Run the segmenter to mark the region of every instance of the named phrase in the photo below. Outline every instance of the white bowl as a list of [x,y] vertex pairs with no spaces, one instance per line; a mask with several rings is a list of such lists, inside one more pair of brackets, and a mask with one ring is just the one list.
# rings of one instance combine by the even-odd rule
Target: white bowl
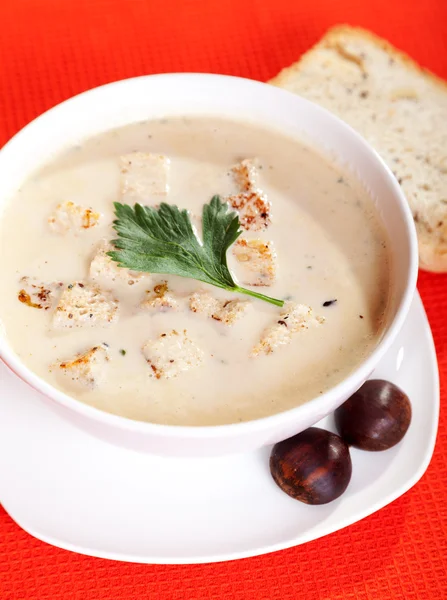
[[137,450],[175,456],[209,456],[248,451],[282,440],[307,428],[334,410],[362,385],[373,371],[401,329],[411,304],[417,279],[417,242],[413,220],[406,200],[392,173],[369,145],[348,126],[324,109],[288,92],[254,81],[217,75],[181,74],[167,74],[129,79],[97,88],[75,97],[51,109],[24,128],[0,152],[0,210],[30,174],[62,150],[100,132],[141,120],[179,115],[219,116],[270,125],[275,129],[305,140],[351,170],[362,181],[374,200],[388,233],[392,264],[392,284],[388,323],[383,337],[373,352],[350,376],[321,396],[293,409],[254,421],[220,426],[198,427],[167,426],[135,421],[106,413],[81,403],[51,386],[26,367],[10,347],[4,333],[0,332],[0,356],[17,375],[41,393],[41,399],[66,418],[95,435],[113,443]]

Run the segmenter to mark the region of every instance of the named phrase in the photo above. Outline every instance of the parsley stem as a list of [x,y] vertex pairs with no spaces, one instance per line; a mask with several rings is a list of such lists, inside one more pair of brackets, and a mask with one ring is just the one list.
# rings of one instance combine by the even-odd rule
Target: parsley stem
[[282,300],[276,299],[254,291],[239,287],[240,286],[234,286],[233,291],[245,294],[259,299],[263,300],[280,307],[284,306],[284,301]]

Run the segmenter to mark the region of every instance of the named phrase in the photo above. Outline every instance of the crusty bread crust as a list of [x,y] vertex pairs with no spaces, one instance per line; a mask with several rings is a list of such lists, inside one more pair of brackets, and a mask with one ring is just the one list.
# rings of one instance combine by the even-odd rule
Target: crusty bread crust
[[373,43],[402,64],[420,74],[430,79],[435,85],[439,85],[447,93],[447,82],[429,70],[421,66],[407,54],[394,46],[389,42],[370,31],[360,27],[355,27],[345,24],[341,24],[333,27],[328,30],[322,39],[317,42],[314,46],[304,53],[300,59],[288,67],[283,68],[275,77],[267,82],[280,88],[292,75],[299,73],[306,61],[313,59],[314,50],[320,47],[334,47],[342,36],[347,36],[353,38],[355,37],[369,41]]
[[[380,153],[393,171],[407,196],[415,220],[419,242],[420,266],[426,270],[447,272],[447,82],[419,65],[405,53],[397,49],[387,41],[364,29],[345,25],[339,25],[330,29],[320,41],[303,55],[299,61],[284,69],[268,83],[290,90],[323,105],[359,130]],[[361,101],[353,108],[342,94],[352,87],[357,92],[368,94],[368,100]],[[407,109],[413,101],[411,114],[404,107],[399,113],[399,102],[407,103]],[[391,89],[394,76],[396,77],[396,89]],[[371,123],[371,117],[377,116],[377,123]],[[387,78],[387,83],[382,90],[381,83]],[[397,125],[401,125],[400,134],[395,131]],[[330,86],[328,82],[331,77],[334,83]],[[422,107],[424,114],[416,113]],[[406,80],[412,84],[406,87]]]

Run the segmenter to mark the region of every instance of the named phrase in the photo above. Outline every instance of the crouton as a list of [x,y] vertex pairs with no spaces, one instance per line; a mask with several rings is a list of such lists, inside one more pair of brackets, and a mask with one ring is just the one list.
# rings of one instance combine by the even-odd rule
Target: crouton
[[96,212],[91,208],[87,208],[76,204],[70,201],[66,201],[61,203],[56,207],[55,211],[48,219],[49,226],[52,231],[59,234],[65,234],[69,232],[76,234],[92,228],[98,225],[101,215],[100,213]]
[[257,170],[252,160],[249,159],[245,159],[233,166],[231,169],[237,187],[240,192],[248,192],[252,191],[256,188],[257,174]]
[[145,297],[140,306],[144,309],[152,309],[160,311],[165,311],[171,309],[178,310],[178,301],[170,291],[168,287],[167,281],[162,281],[154,286],[153,290],[146,291]]
[[90,279],[96,282],[103,283],[115,282],[116,280],[126,282],[130,285],[137,283],[147,276],[147,274],[134,271],[118,266],[117,262],[106,254],[115,249],[108,241],[103,240],[98,246],[90,265],[89,274]]
[[94,285],[89,285],[79,282],[75,282],[72,284],[68,285],[62,293],[60,299],[53,316],[53,328],[58,329],[99,326],[109,325],[117,320],[118,316],[118,301],[114,298],[110,292],[103,291],[98,287]]
[[228,326],[233,325],[246,311],[251,306],[250,302],[237,299],[233,300],[219,300],[204,290],[191,295],[190,300],[190,308],[193,312],[205,315]]
[[233,174],[238,193],[228,196],[227,201],[232,208],[238,212],[241,225],[244,229],[256,231],[266,229],[271,223],[270,215],[271,209],[271,205],[263,192],[256,187],[257,171],[253,161],[246,159],[233,166],[231,170]]
[[238,212],[241,226],[246,230],[258,231],[266,229],[270,225],[271,221],[270,215],[271,209],[270,203],[262,192],[256,190],[251,192],[241,193],[229,196],[227,200],[231,207]]
[[260,239],[247,240],[242,238],[238,240],[233,247],[233,254],[240,265],[242,273],[238,278],[244,285],[259,286],[269,286],[274,283],[276,276],[276,255],[272,241],[264,241]]
[[158,379],[165,378],[172,378],[177,376],[181,373],[200,366],[203,363],[204,355],[203,351],[191,340],[187,336],[186,329],[181,333],[173,330],[169,333],[163,333],[156,339],[150,340],[143,346],[142,351],[145,358],[151,369],[150,375]]
[[58,294],[61,290],[63,286],[62,282],[43,283],[32,277],[25,276],[20,279],[21,288],[18,293],[18,300],[30,307],[47,310],[53,306],[57,298]]
[[147,203],[148,197],[154,195],[166,195],[168,192],[168,173],[170,161],[166,156],[140,152],[134,152],[120,157],[121,189],[121,195],[123,201],[131,204],[136,203]]
[[324,322],[324,318],[320,317],[315,317],[311,308],[307,306],[293,302],[286,302],[276,322],[264,331],[260,341],[252,350],[251,356],[255,357],[262,354],[267,355],[272,353],[279,347],[290,343],[294,334],[308,329],[312,326],[318,326]]
[[69,360],[57,363],[50,368],[51,371],[55,370],[59,373],[75,382],[79,386],[92,389],[98,386],[105,379],[107,364],[109,361],[109,352],[106,344],[102,344],[90,348],[87,352],[80,354]]

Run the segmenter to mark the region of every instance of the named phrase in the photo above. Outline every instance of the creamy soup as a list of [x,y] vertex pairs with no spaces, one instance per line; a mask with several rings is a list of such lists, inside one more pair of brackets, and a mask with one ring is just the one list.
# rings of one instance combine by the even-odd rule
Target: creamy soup
[[[179,118],[142,122],[108,132],[72,148],[27,180],[4,210],[1,221],[1,277],[0,314],[5,334],[22,362],[46,381],[82,402],[114,414],[138,420],[175,425],[218,425],[260,418],[295,407],[319,395],[345,378],[374,348],[381,336],[389,291],[389,268],[386,237],[372,201],[360,183],[302,142],[258,125],[205,118]],[[228,249],[228,264],[236,280],[249,282],[244,287],[286,301],[287,309],[186,278],[156,274],[142,276],[123,271],[122,276],[111,275],[104,252],[92,267],[91,263],[103,241],[117,238],[112,228],[114,201],[140,201],[153,207],[164,201],[189,210],[200,238],[202,206],[216,194],[233,202],[250,187],[264,203],[252,224],[240,212],[244,244]],[[91,323],[76,304],[70,314],[70,285],[82,294],[93,287],[106,314],[97,316],[95,303]],[[244,189],[242,168],[255,179]],[[175,355],[176,338],[178,334],[181,357]],[[194,305],[190,295],[201,292]],[[298,319],[289,313],[298,307]],[[164,339],[171,346],[164,352]]]

